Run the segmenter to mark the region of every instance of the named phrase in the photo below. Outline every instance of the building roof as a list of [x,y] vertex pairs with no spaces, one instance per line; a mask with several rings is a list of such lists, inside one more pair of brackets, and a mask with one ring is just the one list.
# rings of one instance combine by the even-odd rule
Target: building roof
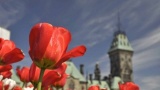
[[84,77],[76,67],[73,63],[72,61],[68,61],[66,62],[67,66],[66,73],[71,76],[78,79],[83,82],[86,82],[86,79]]
[[23,82],[21,82],[19,78],[13,69],[11,70],[12,74],[11,79],[14,79],[12,80],[16,81],[17,84],[21,86],[22,86]]
[[116,31],[118,32],[115,32],[113,41],[112,42],[111,46],[109,50],[109,52],[111,52],[117,50],[122,50],[133,51],[133,49],[125,33],[126,32],[120,31]]

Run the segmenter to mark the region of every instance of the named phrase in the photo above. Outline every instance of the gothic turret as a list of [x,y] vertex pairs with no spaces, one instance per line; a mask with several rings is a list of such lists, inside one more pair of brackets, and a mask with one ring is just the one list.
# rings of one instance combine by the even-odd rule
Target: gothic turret
[[112,77],[117,76],[119,76],[122,80],[122,81],[126,82],[128,81],[132,81],[132,58],[131,60],[133,53],[133,48],[132,48],[130,43],[129,42],[125,32],[120,30],[116,32],[115,32],[113,40],[110,48],[108,52],[110,58],[111,68],[111,73]]
[[98,63],[97,65],[96,63],[94,72],[95,74],[95,78],[93,79],[97,80],[100,80],[101,74],[99,67]]

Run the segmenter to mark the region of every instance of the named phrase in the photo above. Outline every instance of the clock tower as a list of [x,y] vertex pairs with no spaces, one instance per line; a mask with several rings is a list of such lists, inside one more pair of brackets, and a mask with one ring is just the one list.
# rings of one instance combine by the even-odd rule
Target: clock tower
[[132,76],[133,71],[132,66],[132,62],[133,48],[132,48],[130,43],[129,42],[125,32],[120,30],[119,30],[115,32],[114,35],[113,42],[112,40],[111,46],[108,52],[110,60],[111,69],[110,72],[112,77],[117,76],[119,76],[120,77],[122,81],[126,82],[129,81],[133,81],[133,74]]

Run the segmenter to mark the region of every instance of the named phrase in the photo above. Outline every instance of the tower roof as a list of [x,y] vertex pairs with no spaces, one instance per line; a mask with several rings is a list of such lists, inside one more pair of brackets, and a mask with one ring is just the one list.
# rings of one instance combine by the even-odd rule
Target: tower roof
[[114,37],[112,43],[111,44],[111,48],[110,46],[109,52],[111,52],[117,50],[122,50],[133,51],[133,48],[132,48],[130,43],[127,37],[125,32],[120,30],[118,32],[117,30],[114,34]]

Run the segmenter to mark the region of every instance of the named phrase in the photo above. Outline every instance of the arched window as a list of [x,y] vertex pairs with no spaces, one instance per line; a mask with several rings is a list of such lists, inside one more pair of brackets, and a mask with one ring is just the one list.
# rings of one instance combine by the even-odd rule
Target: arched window
[[85,90],[84,86],[82,86],[82,90]]
[[71,80],[69,84],[69,88],[70,90],[74,90],[75,89],[75,85],[73,80]]

